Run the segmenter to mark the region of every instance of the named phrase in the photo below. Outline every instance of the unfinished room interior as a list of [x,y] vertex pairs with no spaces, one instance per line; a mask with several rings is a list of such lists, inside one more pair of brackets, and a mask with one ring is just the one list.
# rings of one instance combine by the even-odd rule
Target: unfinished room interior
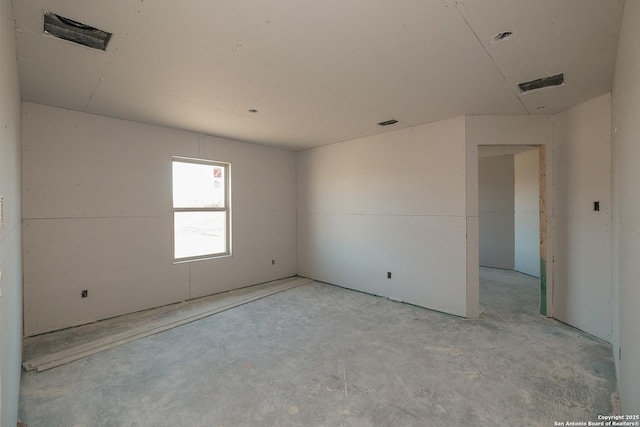
[[640,425],[640,0],[328,0],[170,1],[0,0],[0,426],[481,426]]

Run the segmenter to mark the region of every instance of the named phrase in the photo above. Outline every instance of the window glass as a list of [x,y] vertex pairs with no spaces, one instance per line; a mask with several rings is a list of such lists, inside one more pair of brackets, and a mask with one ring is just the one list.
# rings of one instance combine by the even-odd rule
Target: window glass
[[186,258],[210,254],[226,253],[226,212],[174,212],[174,232],[175,258]]
[[173,161],[173,202],[174,208],[179,207],[187,208],[190,207],[225,207],[225,175],[223,166],[207,164],[189,163],[178,161]]
[[196,159],[173,158],[173,227],[174,261],[188,261],[226,255],[230,253],[229,163],[225,163]]

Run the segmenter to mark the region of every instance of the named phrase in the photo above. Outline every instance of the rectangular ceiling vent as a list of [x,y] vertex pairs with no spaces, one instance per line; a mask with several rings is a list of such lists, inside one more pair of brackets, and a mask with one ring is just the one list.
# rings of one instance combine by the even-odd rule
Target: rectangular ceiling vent
[[383,126],[394,125],[392,124],[398,123],[398,121],[394,119],[390,119],[392,120],[382,121],[384,122],[379,122],[378,125]]
[[518,85],[522,92],[523,93],[537,89],[549,87],[562,85],[564,82],[564,74],[560,73],[555,75],[534,80],[522,83]]
[[45,10],[44,15],[44,33],[55,37],[95,49],[105,51],[112,34],[67,18],[61,16]]

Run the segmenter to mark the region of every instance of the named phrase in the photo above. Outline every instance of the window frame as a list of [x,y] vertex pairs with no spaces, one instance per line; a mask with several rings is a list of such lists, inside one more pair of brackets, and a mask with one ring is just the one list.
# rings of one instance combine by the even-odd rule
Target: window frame
[[[171,192],[172,221],[172,258],[174,264],[203,260],[207,260],[231,256],[231,199],[230,195],[231,183],[231,163],[229,162],[179,156],[171,156],[171,178],[172,188]],[[193,164],[198,164],[223,168],[224,188],[224,207],[175,207],[175,195],[173,187],[173,167],[175,162]],[[225,226],[225,246],[226,250],[224,252],[210,253],[186,257],[176,258],[176,239],[175,218],[177,212],[224,212],[226,217]]]

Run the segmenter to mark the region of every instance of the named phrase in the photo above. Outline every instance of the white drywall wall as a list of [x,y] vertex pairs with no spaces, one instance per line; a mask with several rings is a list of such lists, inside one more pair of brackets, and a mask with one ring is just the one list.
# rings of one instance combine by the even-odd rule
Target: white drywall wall
[[[611,166],[611,99],[608,93],[554,116],[554,203],[555,209],[554,228],[555,244],[554,277],[556,285],[554,289],[554,317],[605,340],[611,340]],[[599,201],[600,211],[594,211],[594,201]]]
[[[640,54],[640,1],[626,1],[624,11],[612,95],[613,159],[614,180],[613,221],[614,227],[613,240],[614,290],[614,354],[617,365],[622,413],[629,414],[640,414],[640,335],[638,328],[640,321],[640,140]],[[621,348],[621,360],[616,356]]]
[[515,241],[514,270],[536,277],[540,276],[539,195],[539,153],[538,148],[514,155],[514,175],[515,179],[514,200],[514,215]]
[[479,265],[489,267],[508,269],[514,269],[514,155],[502,155],[501,156],[479,157],[478,176],[479,230],[480,234],[479,257]]
[[[25,334],[30,335],[289,276],[295,275],[295,153],[276,149],[29,103],[23,103],[23,210]],[[232,234],[232,256],[218,259],[172,264],[172,202],[171,155],[201,158],[231,162]],[[80,298],[82,289],[88,289],[89,298]]]
[[[462,316],[466,315],[465,238],[466,234],[465,191],[464,117],[453,119],[303,151],[297,153],[298,234],[298,274],[322,281]],[[387,272],[392,272],[392,278],[387,280]]]
[[[544,171],[546,195],[551,195],[552,171],[552,119],[548,116],[494,116],[466,116],[466,213],[469,232],[467,238],[467,306],[469,311],[474,303],[479,298],[478,263],[479,238],[473,231],[473,225],[477,224],[479,211],[478,188],[478,147],[488,145],[504,145],[543,146],[545,154]],[[541,281],[541,288],[553,289],[552,262],[545,263],[544,269],[545,274]],[[552,228],[553,198],[546,196],[546,206],[545,219],[547,227]],[[553,258],[553,234],[548,232],[547,237],[548,243],[546,248],[544,260]],[[546,297],[542,305],[543,310],[552,315],[552,305],[551,292],[546,292]]]
[[7,0],[0,0],[0,196],[2,200],[2,224],[0,228],[0,412],[0,426],[16,426],[17,422],[22,348],[22,283],[20,193],[20,132],[21,108],[15,46],[14,27],[11,2]]

